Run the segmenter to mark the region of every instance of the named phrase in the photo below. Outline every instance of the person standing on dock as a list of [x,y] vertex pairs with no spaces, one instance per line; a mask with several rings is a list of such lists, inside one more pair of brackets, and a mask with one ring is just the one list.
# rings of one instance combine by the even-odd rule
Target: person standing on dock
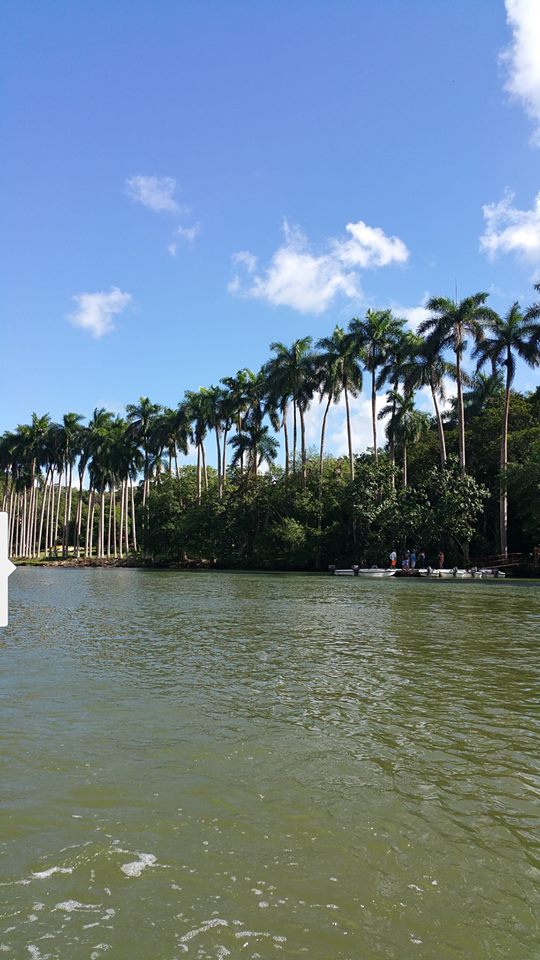
[[397,562],[397,554],[394,548],[389,554],[390,566],[395,569]]
[[444,553],[441,548],[438,553],[437,561],[438,569],[442,569],[444,567],[444,563],[445,557]]

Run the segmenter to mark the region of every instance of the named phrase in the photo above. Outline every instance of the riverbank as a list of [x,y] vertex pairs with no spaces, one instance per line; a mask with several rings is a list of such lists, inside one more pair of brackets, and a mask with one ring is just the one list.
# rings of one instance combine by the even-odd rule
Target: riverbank
[[73,569],[89,567],[100,568],[142,568],[185,569],[216,569],[216,563],[203,559],[189,559],[185,561],[159,561],[134,557],[126,558],[63,558],[53,559],[49,558],[43,559],[16,559],[12,561],[16,567],[61,567]]
[[[284,569],[280,567],[266,568],[262,570],[252,566],[230,568],[208,559],[189,559],[182,561],[173,561],[145,559],[136,556],[128,558],[114,558],[18,559],[13,561],[16,567],[50,567],[71,569],[88,568],[128,568],[178,570],[212,570],[267,573],[328,573],[328,571],[314,568],[299,570]],[[522,565],[509,569],[505,569],[506,579],[517,580],[517,579],[540,580],[540,570],[532,565]],[[418,571],[411,571],[406,574],[402,571],[396,571],[396,578],[414,578],[419,576]]]

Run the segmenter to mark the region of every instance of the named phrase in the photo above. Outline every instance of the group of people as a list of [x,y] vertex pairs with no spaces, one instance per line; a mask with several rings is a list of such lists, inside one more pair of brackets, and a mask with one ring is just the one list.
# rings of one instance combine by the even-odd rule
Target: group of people
[[[407,571],[417,569],[426,569],[428,566],[426,555],[423,549],[419,551],[415,547],[412,551],[406,550],[403,554],[400,562],[402,570]],[[389,555],[390,567],[396,568],[398,564],[398,554],[393,548]],[[441,570],[444,566],[444,552],[440,549],[437,556],[437,568]]]

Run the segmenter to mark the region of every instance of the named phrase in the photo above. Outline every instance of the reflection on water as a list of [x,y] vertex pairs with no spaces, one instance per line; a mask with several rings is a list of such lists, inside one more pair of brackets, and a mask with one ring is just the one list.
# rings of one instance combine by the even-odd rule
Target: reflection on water
[[540,589],[534,584],[463,582],[362,582],[309,576],[24,568],[11,581],[11,623],[2,635],[0,684],[2,699],[2,867],[0,949],[8,957],[134,960],[280,956],[335,960],[532,958],[540,955],[539,905]]

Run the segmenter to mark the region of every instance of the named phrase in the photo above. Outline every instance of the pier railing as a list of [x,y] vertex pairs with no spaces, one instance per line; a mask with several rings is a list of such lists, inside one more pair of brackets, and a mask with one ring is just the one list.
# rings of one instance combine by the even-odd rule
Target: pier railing
[[472,559],[472,564],[479,568],[495,568],[504,569],[522,565],[527,559],[523,553],[514,552],[506,554],[496,554]]

